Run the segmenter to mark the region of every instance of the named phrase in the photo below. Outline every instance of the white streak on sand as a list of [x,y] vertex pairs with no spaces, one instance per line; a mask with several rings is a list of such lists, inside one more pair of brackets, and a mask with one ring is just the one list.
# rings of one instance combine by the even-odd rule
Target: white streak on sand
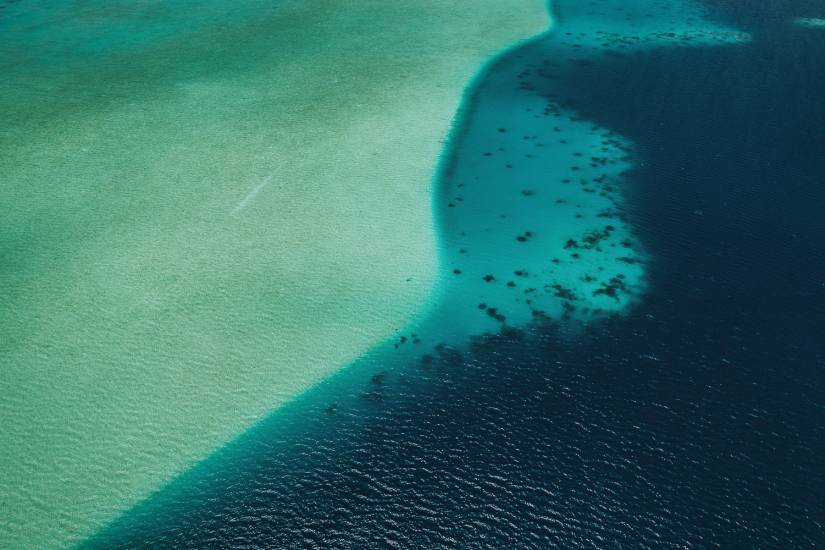
[[236,215],[250,203],[263,189],[266,186],[272,181],[272,176],[267,176],[263,181],[253,188],[243,200],[232,210],[231,215]]

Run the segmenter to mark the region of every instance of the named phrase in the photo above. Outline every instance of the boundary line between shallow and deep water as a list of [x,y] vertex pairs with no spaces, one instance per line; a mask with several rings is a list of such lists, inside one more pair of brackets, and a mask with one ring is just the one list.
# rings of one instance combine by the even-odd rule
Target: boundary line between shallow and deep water
[[486,62],[482,66],[470,80],[462,93],[458,109],[449,128],[444,147],[437,158],[435,171],[433,179],[433,204],[435,229],[437,236],[441,231],[441,209],[435,207],[444,190],[441,185],[451,173],[458,157],[455,144],[459,143],[468,130],[469,122],[477,107],[477,99],[480,92],[480,85],[495,68],[510,54],[526,47],[531,43],[547,36],[556,30],[560,19],[557,0],[547,0],[546,8],[549,20],[547,28],[540,33],[524,39],[503,50]]

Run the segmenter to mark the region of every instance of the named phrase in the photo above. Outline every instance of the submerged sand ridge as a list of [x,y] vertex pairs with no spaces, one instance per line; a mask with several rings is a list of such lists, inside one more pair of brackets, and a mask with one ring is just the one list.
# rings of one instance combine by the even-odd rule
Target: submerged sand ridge
[[[199,10],[197,22],[173,29],[152,19],[153,11],[111,12],[102,24],[88,5],[80,17],[55,5],[56,17],[28,13],[24,4],[6,10],[4,23],[13,35],[2,50],[2,65],[13,67],[0,87],[0,109],[8,115],[0,145],[4,177],[0,197],[7,213],[0,221],[0,290],[5,306],[0,313],[4,445],[0,451],[0,545],[12,547],[66,546],[78,541],[285,402],[409,322],[428,300],[437,273],[430,184],[438,154],[467,82],[488,56],[548,25],[544,1],[479,1],[465,3],[419,2],[414,8],[396,3],[291,2],[243,8],[257,18],[225,17],[218,3]],[[92,40],[75,52],[78,33]],[[61,39],[68,45],[58,60],[54,54]],[[25,63],[12,62],[25,49]]]

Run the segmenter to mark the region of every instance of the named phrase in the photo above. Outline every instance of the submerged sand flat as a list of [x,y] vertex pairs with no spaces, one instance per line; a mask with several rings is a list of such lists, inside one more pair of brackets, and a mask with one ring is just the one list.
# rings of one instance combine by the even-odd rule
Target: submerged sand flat
[[805,18],[802,17],[794,19],[794,23],[800,26],[812,28],[818,28],[825,29],[825,18]]
[[427,304],[437,271],[430,184],[439,152],[468,80],[490,55],[547,27],[545,0],[417,1],[413,4],[375,0],[354,2],[249,2],[242,7],[210,1],[194,9],[183,3],[53,3],[44,7],[12,4],[0,12],[0,58],[1,164],[0,308],[0,427],[4,441],[0,449],[0,547],[65,547],[86,536],[285,402],[405,325]]

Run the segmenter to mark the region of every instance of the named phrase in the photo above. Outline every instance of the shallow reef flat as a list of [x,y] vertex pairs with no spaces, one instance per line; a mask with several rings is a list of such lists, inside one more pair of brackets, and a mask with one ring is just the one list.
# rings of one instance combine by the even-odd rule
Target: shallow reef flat
[[606,0],[585,3],[561,1],[554,3],[556,23],[552,31],[502,56],[480,77],[442,170],[437,199],[442,275],[438,289],[442,300],[429,319],[409,331],[426,346],[443,344],[460,345],[471,337],[508,328],[523,328],[536,320],[563,321],[571,327],[609,315],[623,314],[645,294],[647,255],[629,216],[626,197],[633,192],[632,169],[645,158],[628,138],[585,118],[577,109],[577,97],[571,97],[564,84],[603,60],[661,47],[734,46],[750,41],[750,35],[709,21],[695,2],[618,1]]
[[3,131],[0,135],[0,202],[5,209],[0,221],[0,362],[3,366],[0,462],[0,547],[68,547],[99,528],[277,408],[416,318],[430,303],[438,269],[432,204],[434,167],[467,83],[489,56],[548,27],[545,0],[416,1],[415,5],[380,0],[304,2],[279,2],[133,3],[87,2],[16,3],[0,9]]

